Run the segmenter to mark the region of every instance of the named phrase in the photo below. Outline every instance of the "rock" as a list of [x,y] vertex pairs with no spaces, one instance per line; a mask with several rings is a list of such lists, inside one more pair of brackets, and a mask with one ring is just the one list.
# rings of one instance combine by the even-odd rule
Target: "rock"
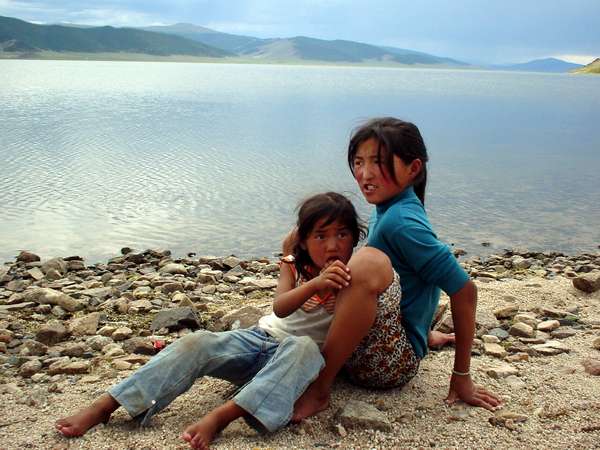
[[61,374],[67,374],[71,375],[80,374],[85,374],[89,372],[91,366],[90,362],[86,361],[78,361],[70,362],[58,361],[50,365],[48,369],[48,374],[52,375]]
[[252,306],[247,306],[234,311],[222,317],[220,321],[223,329],[226,330],[242,328],[248,328],[257,324],[259,319],[265,314],[260,309]]
[[207,294],[212,294],[216,293],[217,289],[218,288],[214,285],[207,285],[202,287],[202,293]]
[[110,337],[115,332],[116,328],[115,326],[107,325],[105,325],[97,331],[97,334],[101,336]]
[[41,342],[34,340],[28,339],[24,341],[21,347],[20,354],[24,355],[33,356],[42,356],[46,354],[48,350],[47,346]]
[[120,357],[121,356],[125,355],[125,351],[117,344],[115,343],[111,343],[113,344],[109,344],[102,349],[102,353],[108,358]]
[[60,258],[53,258],[43,263],[41,267],[42,272],[47,275],[49,270],[53,269],[58,272],[61,276],[65,276],[67,273],[67,263],[64,259]]
[[47,323],[41,326],[36,333],[36,340],[43,343],[47,345],[51,345],[60,342],[68,337],[69,333],[67,329],[63,324],[63,323],[57,320],[52,320]]
[[391,423],[385,414],[370,404],[356,400],[352,400],[347,402],[339,412],[337,418],[343,427],[347,428],[354,428],[371,429],[385,431],[391,431],[392,427]]
[[109,344],[113,343],[113,342],[112,338],[105,336],[92,336],[85,341],[88,346],[89,346],[94,350],[98,351],[102,350],[102,348]]
[[19,303],[7,305],[0,305],[0,312],[6,312],[17,311],[26,309],[30,309],[36,305],[36,303],[32,302],[22,302],[24,303]]
[[122,360],[119,359],[112,362],[112,366],[117,370],[127,370],[131,369],[132,365],[132,364],[126,361]]
[[10,291],[17,292],[21,292],[25,290],[30,284],[30,283],[31,282],[20,279],[16,279],[18,280],[13,280],[7,283],[6,285],[6,289]]
[[490,343],[497,344],[501,341],[500,340],[497,336],[489,335],[483,335],[481,338],[484,343]]
[[16,260],[19,262],[26,263],[30,263],[40,261],[40,257],[37,255],[27,251],[21,251],[17,257],[16,256]]
[[181,307],[177,308],[163,310],[158,313],[154,319],[150,327],[153,332],[162,328],[167,328],[171,331],[178,330],[185,328],[197,329],[200,328],[201,324],[193,308],[189,307]]
[[562,328],[555,330],[550,333],[551,337],[555,339],[563,339],[574,336],[577,334],[576,330],[569,328]]
[[112,336],[111,336],[114,341],[121,341],[129,338],[133,334],[133,330],[131,328],[127,327],[119,327],[113,332]]
[[86,351],[87,349],[85,345],[82,343],[79,342],[75,343],[70,343],[66,345],[64,349],[61,353],[63,356],[78,357],[82,357]]
[[536,333],[533,327],[522,322],[518,322],[511,326],[509,330],[509,334],[513,336],[522,337],[529,337],[527,338],[535,337]]
[[596,337],[592,343],[592,348],[597,349],[595,350],[600,350],[600,337]]
[[600,376],[600,359],[593,358],[589,357],[589,358],[584,359],[581,363],[584,367],[585,370],[588,374],[596,376]]
[[51,268],[50,270],[49,268],[45,274],[47,280],[50,281],[55,281],[60,280],[63,276],[58,270]]
[[170,294],[177,291],[182,292],[184,292],[184,287],[182,283],[178,282],[168,282],[170,283],[166,283],[161,286],[161,291],[166,294]]
[[518,305],[514,305],[510,304],[512,305],[506,305],[502,307],[498,308],[493,311],[494,316],[498,319],[507,319],[511,318],[517,314],[519,310]]
[[[175,303],[179,303],[189,301],[192,303],[190,299],[185,293],[181,292],[174,292],[176,293],[172,296],[171,301]],[[181,305],[184,306],[190,306],[188,305]]]
[[493,416],[489,418],[490,424],[500,427],[504,427],[511,430],[517,430],[517,424],[526,422],[528,419],[527,415],[506,411],[500,411]]
[[500,345],[496,343],[484,343],[484,350],[487,355],[498,358],[504,358],[507,354],[506,350]]
[[570,353],[570,348],[562,343],[558,341],[550,341],[544,344],[534,345],[531,348],[531,350],[535,356],[554,356],[563,353]]
[[530,314],[524,313],[519,313],[514,316],[513,321],[516,322],[520,322],[529,325],[535,329],[540,321],[534,316]]
[[148,339],[141,337],[134,337],[123,342],[122,347],[127,353],[132,353],[153,356],[156,352],[156,351],[152,343]]
[[148,300],[144,299],[142,300],[138,300],[128,303],[128,312],[131,313],[143,313],[148,312],[154,308],[153,304]]
[[100,316],[100,312],[95,312],[84,316],[73,319],[69,322],[68,327],[69,330],[72,335],[76,336],[95,335],[99,324]]
[[35,374],[41,371],[42,367],[42,363],[38,359],[34,359],[23,364],[19,369],[19,375],[24,378],[30,378]]
[[531,267],[532,263],[531,259],[526,259],[520,256],[516,255],[511,258],[512,268],[516,270],[523,270],[527,269]]
[[524,388],[528,385],[518,377],[514,375],[510,375],[504,379],[505,383],[512,389],[520,389]]
[[501,341],[505,340],[509,337],[509,333],[505,330],[501,328],[494,328],[488,331],[488,335],[494,336],[498,337]]
[[450,333],[454,332],[454,328],[452,316],[450,313],[446,313],[446,314],[440,322],[436,325],[435,330],[444,333]]
[[148,286],[143,286],[136,288],[133,292],[133,294],[134,298],[139,299],[144,299],[149,297],[153,295],[153,291],[154,292],[152,288]]
[[165,265],[158,271],[162,274],[170,274],[174,275],[177,274],[188,275],[188,272],[186,268],[183,264],[171,263],[169,263]]
[[277,288],[278,280],[271,278],[264,278],[260,279],[249,277],[245,277],[238,283],[241,285],[252,288],[263,289],[272,289]]
[[75,260],[71,260],[67,261],[67,270],[70,271],[82,271],[86,269],[85,265],[83,261],[79,259],[73,259]]
[[222,260],[222,262],[225,267],[231,269],[237,266],[241,263],[240,259],[234,256],[230,256],[226,258]]
[[102,300],[112,296],[113,291],[113,287],[96,287],[81,291],[79,295],[83,295],[96,298]]
[[550,332],[560,327],[560,322],[557,320],[548,320],[538,324],[537,327],[538,330],[544,332]]
[[545,419],[555,419],[559,417],[568,415],[569,411],[568,408],[561,406],[547,403],[541,406],[540,408],[536,409],[534,413],[539,417]]
[[44,274],[43,273],[39,268],[35,267],[33,268],[28,270],[27,272],[34,280],[38,281],[44,278]]
[[24,297],[26,301],[35,302],[41,304],[47,304],[60,306],[67,311],[72,312],[80,310],[85,308],[85,303],[74,299],[68,295],[50,288],[36,288],[25,292]]
[[492,378],[499,379],[505,378],[512,375],[518,375],[519,371],[514,367],[508,364],[501,364],[485,369],[485,373]]
[[596,271],[597,272],[592,272],[578,275],[577,277],[572,279],[573,286],[577,289],[584,292],[588,293],[592,293],[600,289],[600,272]]
[[566,311],[561,311],[554,308],[544,306],[539,308],[539,313],[544,316],[552,318],[563,318],[569,315]]

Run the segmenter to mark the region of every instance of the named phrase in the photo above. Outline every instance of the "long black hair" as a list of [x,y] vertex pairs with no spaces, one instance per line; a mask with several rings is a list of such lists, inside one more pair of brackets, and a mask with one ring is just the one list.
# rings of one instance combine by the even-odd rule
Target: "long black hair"
[[326,226],[336,221],[347,227],[353,237],[353,247],[366,236],[366,228],[360,219],[351,201],[343,195],[335,192],[328,192],[314,195],[301,202],[297,207],[298,215],[296,226],[296,240],[291,254],[295,257],[296,272],[306,279],[312,278],[315,274],[309,270],[314,267],[314,263],[303,244],[318,222],[324,219],[323,225]]
[[422,163],[422,169],[413,181],[413,185],[415,193],[423,205],[425,204],[425,193],[427,181],[427,169],[426,164],[428,160],[427,150],[419,129],[413,123],[390,117],[371,119],[354,131],[349,143],[347,156],[350,169],[354,173],[354,161],[359,146],[369,139],[374,138],[378,141],[378,156],[380,167],[383,163],[396,182],[393,159],[394,155],[398,157],[407,165],[416,159],[420,159]]

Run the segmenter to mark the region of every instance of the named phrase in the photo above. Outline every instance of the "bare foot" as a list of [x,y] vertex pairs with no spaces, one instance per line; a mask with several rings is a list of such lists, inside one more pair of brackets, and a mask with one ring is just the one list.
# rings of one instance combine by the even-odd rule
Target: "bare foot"
[[210,413],[199,421],[187,427],[182,434],[182,439],[189,443],[191,449],[209,450],[209,445],[220,430],[219,421],[214,417],[213,418]]
[[448,344],[455,342],[455,337],[454,333],[448,334],[433,330],[430,330],[428,337],[428,346],[431,348],[438,349]]
[[196,449],[207,450],[214,437],[230,423],[237,418],[247,415],[246,411],[230,400],[223,405],[211,411],[199,421],[187,427],[182,434],[182,439],[189,443],[191,449]]
[[329,390],[324,391],[313,383],[309,387],[296,402],[294,406],[294,410],[291,421],[293,423],[299,423],[304,419],[320,412],[328,408],[330,396]]
[[92,427],[102,422],[107,424],[111,415],[120,405],[108,394],[103,394],[89,406],[70,416],[60,419],[55,422],[55,427],[60,433],[66,437],[78,437],[83,435]]

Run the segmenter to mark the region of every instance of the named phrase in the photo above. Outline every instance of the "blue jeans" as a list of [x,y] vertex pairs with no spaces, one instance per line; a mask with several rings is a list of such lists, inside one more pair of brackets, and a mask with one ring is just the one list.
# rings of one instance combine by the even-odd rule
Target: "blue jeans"
[[169,405],[175,398],[188,390],[194,383],[196,379],[205,375],[229,381],[242,387],[233,398],[234,402],[251,415],[248,422],[257,428],[275,431],[288,423],[292,416],[294,403],[318,375],[325,363],[317,345],[307,336],[291,336],[279,342],[259,327],[223,332],[198,331],[183,337],[168,346],[132,375],[111,388],[108,393],[135,418],[144,426],[148,425],[151,417]]

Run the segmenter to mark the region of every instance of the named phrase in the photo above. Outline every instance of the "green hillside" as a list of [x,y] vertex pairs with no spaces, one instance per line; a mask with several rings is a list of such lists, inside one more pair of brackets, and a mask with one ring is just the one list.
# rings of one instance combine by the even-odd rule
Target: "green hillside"
[[0,16],[0,52],[31,54],[42,51],[84,53],[127,53],[146,54],[159,56],[184,55],[199,57],[219,57],[230,56],[229,52],[178,36],[169,35],[130,28],[99,27],[85,28],[56,25],[36,25],[17,19]]
[[600,58],[596,58],[594,61],[583,67],[574,71],[574,73],[585,73],[600,74]]

